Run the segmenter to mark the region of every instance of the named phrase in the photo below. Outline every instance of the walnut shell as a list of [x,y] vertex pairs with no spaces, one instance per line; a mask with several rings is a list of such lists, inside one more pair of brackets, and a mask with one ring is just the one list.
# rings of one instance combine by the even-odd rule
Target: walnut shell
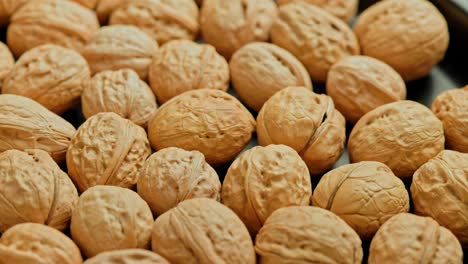
[[151,236],[151,228],[153,220],[150,208],[143,199],[134,192],[128,189],[115,186],[107,186],[101,185],[92,187],[83,193],[80,197],[77,205],[73,211],[71,222],[71,234],[73,239],[81,249],[84,255],[88,257],[92,257],[100,253],[107,251],[121,249],[141,248],[145,249],[149,248]]
[[247,43],[258,41],[268,41],[270,30],[277,13],[277,7],[273,0],[232,0],[228,1],[210,0],[205,0],[201,8],[200,21],[201,30],[204,40],[215,47],[217,51],[225,57],[230,58],[234,52]]
[[252,234],[256,234],[270,214],[279,208],[294,205],[308,205],[312,194],[312,187],[310,178],[306,164],[302,161],[300,157],[292,148],[282,145],[269,145],[265,147],[258,146],[248,150],[240,155],[232,164],[229,168],[223,183],[222,190],[222,199],[223,203],[234,211],[243,221]]
[[199,44],[192,41],[182,40],[174,40],[166,44],[154,54],[153,59],[149,69],[149,77],[150,85],[161,104],[176,96],[186,91],[205,88],[210,89],[216,89],[224,91],[228,91],[230,77],[228,64],[224,58],[218,54],[212,46],[207,44]]
[[226,207],[219,203],[211,199],[203,198],[197,198],[188,200],[182,202],[174,208],[157,218],[154,224],[152,234],[152,250],[166,258],[170,263],[177,264],[194,264],[201,263],[205,264],[216,263],[239,263],[252,264],[256,263],[256,258],[252,241],[246,228],[236,214]]
[[90,80],[90,71],[86,60],[76,51],[56,45],[47,44],[33,48],[22,55],[16,63],[14,67],[6,77],[3,84],[2,93],[15,94],[31,98],[57,114],[61,114],[78,104],[80,97],[84,87]]
[[392,217],[385,223],[381,227],[371,242],[368,262],[369,264],[404,263],[452,263],[454,264],[463,263],[463,253],[460,244],[452,233],[444,227],[439,226],[439,224],[431,218],[427,217],[422,217],[406,213],[402,213]]
[[[333,15],[339,18],[345,22],[349,22],[357,12],[359,3],[359,0],[306,0],[310,3],[319,6]],[[299,1],[297,0],[277,0],[279,5],[287,4],[294,1]],[[302,1],[304,0],[299,0]]]
[[468,247],[468,153],[462,153],[448,150],[444,150],[435,157],[420,167],[414,174],[411,190],[415,211],[418,214],[432,217],[440,224],[453,232],[458,238],[464,247]]
[[297,57],[305,66],[309,72],[313,80],[322,82],[326,80],[328,72],[332,66],[334,64],[346,56],[359,54],[360,48],[356,37],[347,24],[324,10],[310,3],[300,1],[279,6],[279,17],[272,26],[271,33],[272,42],[277,45],[287,50]]
[[85,261],[84,264],[118,264],[116,263],[125,264],[170,264],[167,260],[155,253],[151,251],[142,249],[126,249],[124,250],[116,250],[104,252],[97,255],[96,256]]
[[93,9],[95,8],[97,4],[100,0],[73,0],[73,1],[78,3],[88,8]]
[[5,78],[10,72],[13,68],[15,64],[15,61],[13,56],[7,45],[6,45],[2,42],[0,42],[0,92],[2,89],[3,83]]
[[116,9],[121,5],[127,2],[133,0],[99,0],[95,8],[96,13],[101,25],[108,24],[108,20],[112,12]]
[[197,150],[203,153],[207,162],[211,165],[219,165],[227,162],[233,159],[248,144],[255,129],[255,120],[251,114],[237,99],[225,92],[213,89],[200,89],[186,92],[177,96],[170,100],[159,108],[155,115],[150,121],[148,127],[148,135],[151,143],[154,149],[159,150],[168,147],[177,147],[189,150]]
[[50,111],[38,103],[26,97],[6,94],[0,95],[0,152],[10,149],[17,149],[21,150],[30,149],[40,149],[49,153],[55,161],[60,162],[65,159],[65,155],[71,139],[74,135],[76,131],[74,127],[64,119]]
[[84,45],[99,28],[99,24],[94,12],[78,4],[71,1],[53,0],[30,1],[26,4],[13,15],[7,33],[7,42],[14,55],[19,56],[28,50],[43,44],[55,44],[77,50],[81,49]]
[[130,121],[110,112],[105,112],[94,115],[81,125],[71,142],[67,152],[67,165],[69,174],[72,179],[80,191],[84,191],[89,188],[96,185],[112,185],[130,188],[136,184],[137,180],[138,172],[151,152],[148,140],[144,129]]
[[23,223],[15,226],[6,231],[0,239],[0,264],[26,264],[30,263],[41,264],[59,263],[76,264],[81,264],[83,261],[79,249],[73,241],[61,232],[47,226],[35,223]]
[[85,117],[88,118],[98,113],[105,112],[113,112],[132,121],[136,124],[141,126],[146,127],[149,120],[154,114],[157,109],[156,99],[149,86],[144,81],[140,80],[136,72],[129,69],[123,69],[114,71],[104,71],[99,73],[94,76],[85,88],[82,95],[82,110]]
[[245,102],[249,107],[258,112],[266,101],[275,93],[284,88],[291,86],[303,86],[312,89],[312,85],[310,77],[304,66],[291,54],[287,51],[275,45],[267,43],[256,42],[245,45],[235,52],[229,63],[232,79],[233,87],[243,102]]
[[277,263],[341,263],[360,264],[363,256],[361,241],[357,233],[342,220],[337,216],[329,211],[317,207],[305,206],[291,206],[276,210],[267,220],[257,236],[255,247],[257,253],[260,257],[260,263],[264,264]]
[[312,175],[320,174],[329,168],[339,159],[343,152],[346,137],[345,130],[345,118],[334,108],[334,104],[331,98],[323,94],[316,94],[304,87],[288,87],[278,92],[269,99],[264,105],[257,117],[257,133],[259,144],[263,146],[271,144],[283,144],[291,147],[298,152],[306,163]]
[[23,5],[32,0],[0,0],[0,26],[4,26],[8,24],[11,16],[13,13]]
[[428,74],[433,67],[442,60],[448,47],[449,41],[449,34],[446,20],[433,4],[425,0],[387,0],[380,1],[367,9],[360,15],[354,27],[354,31],[358,38],[364,55],[370,56],[376,58],[385,62],[394,68],[407,81],[417,79],[423,77]]
[[379,106],[400,100],[406,99],[406,85],[402,78],[398,73],[385,63],[373,58],[365,56],[350,56],[341,60],[332,67],[329,72],[326,85],[327,93],[333,100],[337,109],[342,113],[349,122],[356,123],[363,115]]

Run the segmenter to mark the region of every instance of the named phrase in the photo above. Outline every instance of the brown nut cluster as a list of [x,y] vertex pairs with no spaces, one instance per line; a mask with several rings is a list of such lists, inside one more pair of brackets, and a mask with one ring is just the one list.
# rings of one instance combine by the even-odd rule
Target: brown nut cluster
[[199,44],[192,41],[184,40],[174,40],[164,45],[154,54],[153,59],[149,69],[149,82],[160,103],[164,103],[170,99],[186,91],[205,88],[208,89],[216,89],[224,91],[228,91],[230,77],[228,64],[224,58],[218,54],[212,45],[205,44]]
[[124,250],[116,250],[104,252],[99,254],[92,258],[86,260],[83,264],[115,264],[119,263],[124,264],[170,264],[167,260],[155,253],[151,251],[142,249],[126,249]]
[[143,165],[146,158],[150,155],[151,151],[145,130],[132,122],[112,112],[105,112],[94,115],[82,124],[73,138],[68,149],[66,157],[68,172],[73,181],[80,191],[84,191],[89,188],[96,185],[112,185],[130,188],[136,184],[139,170]]
[[182,202],[177,206],[157,218],[154,224],[152,234],[152,250],[164,257],[171,263],[178,264],[190,263],[199,264],[232,263],[239,263],[252,264],[256,263],[256,258],[251,238],[246,228],[237,215],[228,208],[221,204],[211,199],[203,198],[196,198]]
[[259,42],[255,42],[246,45],[235,52],[229,63],[232,79],[233,87],[243,102],[247,104],[249,107],[258,112],[266,101],[275,93],[284,88],[291,86],[303,86],[312,89],[312,85],[310,77],[304,66],[289,52],[273,44]]
[[260,258],[260,263],[265,264],[288,263],[327,263],[360,264],[362,261],[363,255],[360,238],[356,232],[337,216],[331,212],[317,207],[305,206],[291,206],[276,210],[267,220],[257,236],[256,239],[255,249]]
[[311,174],[316,175],[321,173],[332,166],[340,157],[343,153],[346,136],[345,131],[345,118],[334,108],[334,104],[331,98],[322,94],[316,94],[304,87],[288,87],[278,92],[269,99],[264,105],[257,117],[257,133],[259,144],[263,146],[271,144],[282,144],[290,146],[299,153],[307,165]]
[[0,26],[4,26],[8,24],[11,16],[15,11],[21,7],[21,6],[30,1],[32,2],[32,0],[0,0]]
[[420,166],[435,156],[444,149],[444,135],[442,122],[425,106],[413,101],[399,101],[378,107],[364,115],[355,125],[350,135],[348,143],[348,148],[351,162],[368,161],[378,161],[387,165],[400,178],[410,177]]
[[229,169],[224,180],[222,188],[222,199],[223,203],[234,211],[243,221],[252,234],[256,234],[268,217],[276,210],[283,207],[294,205],[309,205],[312,192],[312,185],[306,164],[302,161],[300,157],[292,148],[282,145],[269,145],[265,147],[258,146],[248,150],[240,155],[232,164]]
[[[330,13],[335,16],[346,22],[350,21],[356,13],[358,9],[359,0],[306,0],[310,3],[318,6],[322,8]],[[299,1],[299,0],[277,0],[278,4],[281,5],[291,3],[289,2]]]
[[13,68],[15,64],[15,61],[13,56],[7,45],[6,45],[2,42],[0,42],[0,93],[2,90],[2,88],[5,77],[8,75]]
[[327,93],[333,100],[337,109],[342,113],[349,122],[356,123],[363,115],[379,106],[400,100],[406,99],[406,86],[401,76],[393,69],[388,65],[376,59],[365,56],[350,56],[341,60],[332,67],[329,72],[326,85]]

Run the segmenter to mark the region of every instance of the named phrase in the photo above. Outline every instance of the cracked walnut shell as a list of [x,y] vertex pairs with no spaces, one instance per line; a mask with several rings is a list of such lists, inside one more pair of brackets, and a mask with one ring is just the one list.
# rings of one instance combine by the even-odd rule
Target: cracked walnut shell
[[155,253],[151,251],[142,249],[127,249],[123,250],[114,250],[101,253],[96,256],[85,261],[84,264],[118,264],[116,263],[125,264],[170,264],[167,260]]
[[15,64],[15,61],[13,56],[7,45],[6,45],[2,42],[0,42],[0,91],[2,91],[2,88],[5,77],[8,76],[8,75],[13,68]]
[[[359,0],[306,0],[310,3],[319,6],[333,15],[339,18],[345,22],[349,22],[357,12],[359,3]],[[297,0],[278,0],[278,5],[286,4],[295,1],[299,1]]]

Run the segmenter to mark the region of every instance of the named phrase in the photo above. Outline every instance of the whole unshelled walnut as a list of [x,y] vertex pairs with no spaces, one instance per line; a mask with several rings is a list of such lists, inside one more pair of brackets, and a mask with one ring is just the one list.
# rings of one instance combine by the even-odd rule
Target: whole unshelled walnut
[[[359,3],[359,0],[306,0],[310,3],[316,5],[320,7],[344,21],[349,22],[357,12]],[[278,0],[278,5],[286,4],[295,1],[299,1],[299,0]],[[300,0],[301,1],[305,0]]]
[[0,42],[0,91],[2,90],[2,86],[5,78],[10,72],[13,68],[15,64],[15,61],[13,56],[7,45],[6,45],[2,42]]
[[368,161],[378,161],[387,165],[400,178],[410,177],[420,166],[435,156],[444,149],[444,135],[442,122],[425,106],[413,101],[399,101],[378,107],[364,115],[355,125],[350,135],[348,143],[348,148],[351,162]]
[[218,202],[211,199],[203,198],[196,198],[188,200],[182,202],[174,208],[157,218],[153,226],[152,235],[152,250],[164,257],[171,263],[176,264],[183,264],[187,263],[200,264],[213,264],[218,263],[235,264],[239,263],[252,264],[256,263],[256,258],[251,238],[246,228],[237,215],[228,208]]
[[82,124],[73,138],[68,149],[66,158],[68,171],[69,175],[80,191],[84,191],[89,188],[96,185],[112,185],[130,188],[136,184],[138,175],[138,171],[143,165],[146,158],[150,155],[151,151],[145,130],[141,127],[128,120],[123,118],[116,114],[111,112],[105,112],[94,115]]
[[99,254],[92,258],[86,260],[83,264],[115,264],[119,263],[124,264],[170,264],[167,260],[155,253],[151,251],[142,249],[125,249],[123,250],[117,250],[107,251]]
[[0,0],[0,26],[4,26],[8,24],[11,16],[13,13],[23,5],[32,0]]
[[265,264],[288,263],[327,263],[360,264],[362,261],[363,255],[360,238],[356,232],[337,216],[331,212],[317,207],[305,206],[291,206],[276,210],[266,221],[256,238],[255,249],[260,258],[260,263]]

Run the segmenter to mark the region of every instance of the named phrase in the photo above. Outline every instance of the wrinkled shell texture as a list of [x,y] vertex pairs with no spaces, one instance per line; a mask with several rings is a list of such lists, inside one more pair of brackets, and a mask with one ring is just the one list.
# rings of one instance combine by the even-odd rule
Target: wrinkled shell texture
[[17,149],[21,150],[30,149],[40,149],[46,151],[58,162],[63,161],[71,139],[74,135],[76,131],[74,127],[64,119],[50,111],[38,103],[28,98],[16,95],[2,94],[0,97],[0,152],[10,149]]
[[0,239],[0,264],[28,264],[32,263],[39,264],[61,263],[72,264],[79,264],[83,262],[79,249],[73,241],[61,232],[44,225],[33,223],[23,223],[15,226],[6,231]]
[[271,37],[273,43],[289,51],[297,57],[305,66],[308,70],[313,80],[318,81],[325,81],[329,70],[334,63],[347,56],[359,54],[360,48],[356,37],[347,24],[324,10],[312,4],[300,1],[301,2],[293,2],[279,7],[279,17],[275,22],[271,30]]
[[111,250],[138,248],[146,249],[150,247],[151,227],[153,222],[153,218],[150,208],[142,198],[136,193],[128,189],[114,186],[100,186],[92,187],[81,195],[77,205],[73,211],[71,222],[71,232],[73,239],[81,249],[84,255],[88,257],[92,257],[100,253]]
[[354,31],[359,39],[363,54],[369,56],[382,60],[394,68],[407,81],[417,79],[423,77],[429,73],[433,66],[442,60],[448,47],[449,41],[449,35],[447,23],[442,15],[429,1],[423,0],[386,0],[381,1],[367,9],[360,15],[354,27]]
[[404,263],[448,263],[459,264],[463,263],[463,252],[460,244],[456,238],[450,231],[445,228],[440,226],[437,222],[428,217],[422,217],[406,213],[402,213],[390,218],[379,230],[371,242],[368,262],[369,264]]
[[[305,0],[308,2],[315,5],[319,6],[333,15],[341,19],[346,22],[349,22],[357,12],[358,8],[359,0]],[[303,0],[277,0],[279,5],[287,4],[296,1],[305,1]]]
[[313,197],[313,205],[329,210],[336,214],[345,221],[364,239],[368,239],[372,237],[382,224],[394,215],[409,211],[409,197],[404,184],[386,165],[378,162],[365,161],[360,163],[345,165],[331,171],[324,175],[315,189]]
[[270,214],[279,208],[294,205],[309,205],[312,192],[311,182],[307,167],[298,154],[292,148],[282,145],[270,145],[265,147],[255,147],[241,154],[239,158],[235,160],[229,169],[224,180],[222,190],[222,199],[223,203],[234,211],[243,221],[252,234],[256,234]]
[[400,101],[381,106],[369,112],[360,119],[354,127],[350,135],[348,146],[351,161],[356,162],[368,160],[381,162],[389,166],[396,175],[401,178],[409,177],[423,164],[435,156],[444,149],[444,138],[443,125],[429,109],[419,103],[411,101]]
[[134,186],[137,181],[138,171],[143,165],[146,158],[150,155],[151,151],[145,130],[132,122],[113,113],[105,112],[93,116],[83,123],[78,130],[71,142],[67,154],[67,164],[69,175],[77,186],[80,191],[84,191],[89,188],[96,185],[112,185],[130,188]]
[[451,230],[465,247],[468,246],[468,154],[448,150],[444,150],[438,156],[421,166],[414,174],[411,188],[411,192],[416,213],[421,215],[430,216],[443,226]]
[[192,41],[182,40],[175,40],[166,44],[154,54],[154,57],[149,70],[149,76],[150,84],[160,103],[163,103],[176,96],[182,93],[190,90],[206,88],[207,89],[215,89],[227,91],[229,84],[230,77],[228,64],[224,58],[218,54],[212,46],[207,44],[199,44]]
[[360,239],[356,232],[337,216],[329,211],[317,207],[305,206],[292,206],[279,209],[272,214],[267,220],[257,236],[255,248],[257,253],[260,257],[260,263],[264,264],[287,263],[327,263],[360,264],[362,260],[363,256]]
[[96,256],[85,261],[84,264],[170,264],[167,260],[155,253],[148,250],[138,249],[128,249],[124,250],[119,250],[104,252],[97,255]]
[[243,263],[248,264],[252,264],[256,263],[256,258],[252,241],[247,230],[242,222],[236,214],[223,205],[211,199],[203,198],[195,198],[183,202],[174,208],[157,218],[154,224],[152,234],[152,250],[166,258],[170,263],[177,264]]
[[99,28],[99,24],[94,12],[76,3],[70,1],[54,0],[41,0],[39,1],[30,1],[15,13],[12,17],[7,33],[7,41],[9,46],[13,53],[17,56],[34,47],[48,43],[55,44],[77,50],[81,49],[84,45]]
[[9,21],[11,15],[20,7],[26,3],[30,1],[33,2],[30,0],[0,0],[0,25],[3,26],[7,25]]
[[312,85],[310,77],[304,66],[289,52],[275,45],[267,43],[255,42],[244,46],[237,51],[231,59],[229,64],[231,73],[233,86],[242,101],[246,103],[249,107],[258,112],[266,101],[275,93],[284,88],[291,86],[303,86],[312,89]]
[[157,108],[156,98],[148,85],[138,77],[137,73],[129,69],[123,69],[115,71],[104,71],[99,73],[94,76],[85,88],[82,95],[82,110],[85,117],[88,118],[98,113],[105,112],[114,112],[122,117],[130,120],[136,124],[141,126],[146,127],[149,120],[154,114]]
[[255,120],[251,114],[237,99],[223,91],[212,89],[201,89],[186,92],[172,99],[159,108],[154,117],[150,121],[148,128],[148,135],[151,143],[154,149],[159,150],[168,147],[177,147],[189,150],[197,150],[203,153],[207,162],[211,165],[219,165],[231,160],[247,145],[250,140],[255,129]]
[[121,5],[129,1],[134,1],[132,0],[99,0],[95,8],[96,13],[101,25],[107,24],[108,22],[109,17],[113,11],[119,7]]
[[250,42],[261,41],[268,41],[269,35],[272,24],[277,15],[277,7],[273,0],[232,0],[228,1],[210,0],[205,0],[202,5],[200,19],[201,29],[204,40],[214,46],[218,52],[227,58],[230,58],[234,52],[244,45]]
[[406,86],[401,76],[387,64],[373,58],[364,56],[350,56],[341,60],[332,67],[328,75],[326,86],[327,86],[327,94],[332,97],[336,107],[351,123],[356,123],[363,115],[379,106],[400,100],[406,99]]
[[61,114],[75,106],[78,102],[84,87],[90,78],[90,71],[87,62],[79,53],[74,50],[55,45],[48,44],[36,47],[24,53],[19,59],[12,70],[6,77],[3,84],[2,93],[14,94],[28,97],[38,102],[54,113]]
[[289,87],[278,92],[265,103],[257,118],[257,133],[259,144],[263,146],[271,144],[282,144],[290,146],[299,153],[308,166],[309,170],[312,175],[320,174],[333,165],[343,153],[346,136],[345,131],[345,118],[334,108],[334,104],[331,98],[322,94],[316,94],[304,87]]
[[7,45],[5,45],[2,41],[0,44],[0,91],[2,90],[2,86],[5,78],[9,73],[14,66],[15,65],[15,61],[13,56]]

